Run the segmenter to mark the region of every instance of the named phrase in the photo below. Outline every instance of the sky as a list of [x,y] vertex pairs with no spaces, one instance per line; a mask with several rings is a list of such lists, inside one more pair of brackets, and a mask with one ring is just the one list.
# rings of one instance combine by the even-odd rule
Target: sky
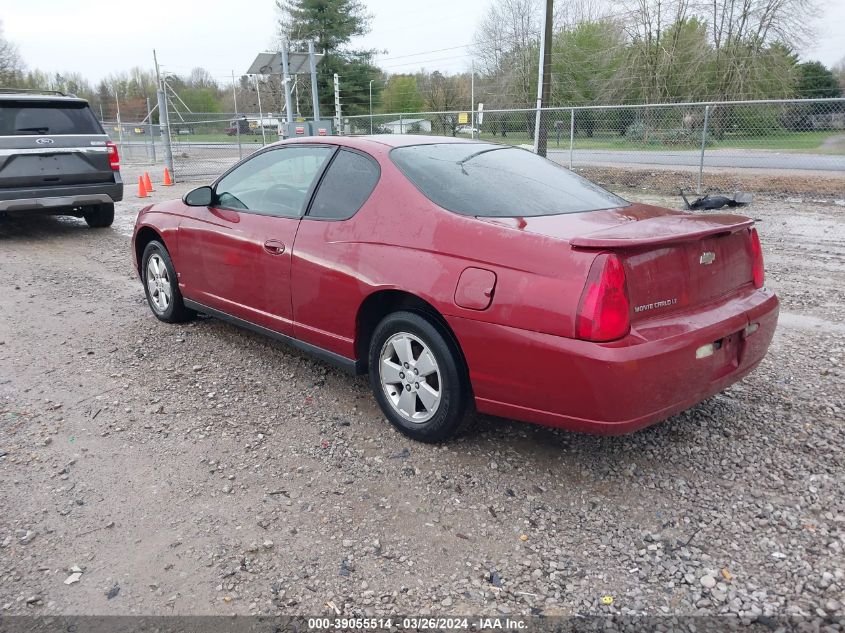
[[[245,72],[257,53],[269,48],[274,38],[276,17],[273,0],[240,0],[236,3],[211,0],[0,0],[0,13],[6,37],[17,44],[28,67],[53,72],[78,71],[94,83],[106,75],[136,66],[153,68],[152,48],[156,49],[161,66],[170,72],[186,73],[196,66],[203,66],[220,80]],[[356,47],[383,50],[376,62],[389,73],[413,72],[421,68],[459,72],[470,68],[469,47],[475,27],[491,0],[429,0],[411,3],[406,0],[363,0],[374,15],[371,33],[355,42]],[[820,14],[813,17],[818,34],[801,58],[818,59],[830,67],[845,57],[845,0],[824,0]]]

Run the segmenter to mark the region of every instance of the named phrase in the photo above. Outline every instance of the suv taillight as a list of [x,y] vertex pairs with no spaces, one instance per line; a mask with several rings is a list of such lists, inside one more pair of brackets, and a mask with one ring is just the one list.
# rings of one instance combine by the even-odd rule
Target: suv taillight
[[110,166],[112,170],[117,171],[120,169],[120,163],[118,149],[116,144],[111,141],[107,141],[106,145],[108,153]]
[[755,228],[751,228],[750,233],[752,260],[753,283],[755,288],[762,288],[764,283],[764,264],[761,244],[758,233]]
[[604,253],[597,256],[590,269],[585,286],[580,299],[576,316],[576,336],[580,339],[599,342],[614,340],[624,336],[630,331],[630,307],[627,290],[625,271],[619,258],[611,253]]

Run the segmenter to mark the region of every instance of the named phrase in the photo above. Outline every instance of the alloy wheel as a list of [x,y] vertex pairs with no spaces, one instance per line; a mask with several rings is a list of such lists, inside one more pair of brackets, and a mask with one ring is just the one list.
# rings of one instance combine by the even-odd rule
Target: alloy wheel
[[391,336],[383,345],[379,359],[379,375],[381,384],[389,402],[404,419],[417,424],[425,423],[434,416],[440,404],[443,387],[441,374],[436,357],[431,350],[419,337],[407,332],[400,332]]
[[161,314],[165,312],[171,304],[172,298],[172,291],[168,271],[164,261],[159,254],[154,253],[148,258],[146,280],[149,297],[154,309]]

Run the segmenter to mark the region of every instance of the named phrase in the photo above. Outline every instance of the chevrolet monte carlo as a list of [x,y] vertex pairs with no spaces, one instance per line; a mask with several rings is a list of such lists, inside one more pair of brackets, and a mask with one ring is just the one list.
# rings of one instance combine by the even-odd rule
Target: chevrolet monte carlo
[[550,161],[519,148],[476,141],[407,135],[291,139],[267,147],[238,163],[209,186],[199,187],[177,200],[146,206],[137,218],[132,244],[136,263],[153,315],[165,322],[183,322],[201,312],[283,340],[354,372],[368,374],[372,391],[385,416],[398,430],[419,441],[437,442],[454,435],[473,406],[479,412],[583,432],[613,435],[637,430],[693,406],[746,376],[764,359],[776,326],[779,300],[765,286],[761,244],[751,219],[737,215],[692,213],[629,203]]

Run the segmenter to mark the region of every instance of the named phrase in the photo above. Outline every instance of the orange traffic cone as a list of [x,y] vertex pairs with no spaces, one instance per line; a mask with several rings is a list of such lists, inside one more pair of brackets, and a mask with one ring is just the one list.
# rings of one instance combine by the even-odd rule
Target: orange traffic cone
[[165,166],[164,173],[163,186],[172,186],[173,182],[170,175],[169,171]]
[[143,176],[139,176],[138,187],[138,191],[137,198],[146,198],[147,196],[146,186],[145,185]]
[[151,192],[155,190],[154,189],[148,172],[144,172],[143,179],[144,177],[144,182],[147,192]]

